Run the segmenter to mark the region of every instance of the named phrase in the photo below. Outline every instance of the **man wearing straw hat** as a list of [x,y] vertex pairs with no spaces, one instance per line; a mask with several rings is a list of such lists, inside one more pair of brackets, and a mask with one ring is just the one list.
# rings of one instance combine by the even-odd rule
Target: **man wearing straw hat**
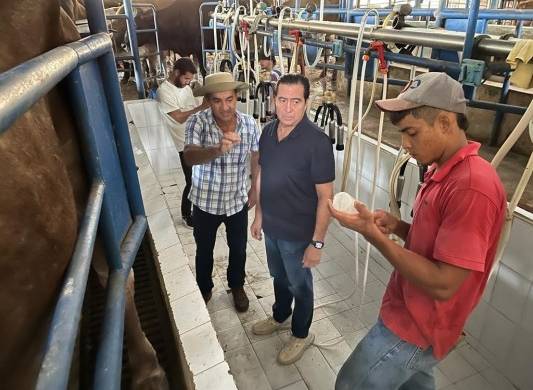
[[[479,143],[468,141],[465,132],[468,126],[466,115],[466,101],[461,84],[444,73],[430,72],[416,77],[397,98],[377,101],[376,105],[382,110],[390,113],[390,120],[400,129],[403,146],[419,163],[430,166],[415,200],[413,220],[409,223],[401,220],[382,210],[370,211],[361,203],[355,202],[356,213],[347,213],[335,210],[330,203],[330,211],[342,225],[360,233],[390,262],[394,269],[384,295],[378,321],[359,344],[340,370],[336,382],[336,390],[372,389],[436,389],[432,368],[455,347],[461,335],[466,320],[481,298],[490,274],[506,209],[506,198],[502,184],[493,167],[478,155]],[[406,242],[403,248],[388,237],[391,232]]]
[[[243,287],[245,275],[248,217],[248,209],[254,206],[256,201],[255,180],[258,170],[258,154],[260,130],[252,117],[236,111],[237,99],[237,91],[248,88],[247,84],[235,81],[230,73],[220,72],[206,76],[203,87],[194,89],[194,96],[204,96],[210,107],[206,110],[192,115],[186,123],[186,139],[184,153],[186,162],[193,167],[192,178],[192,186],[189,197],[193,205],[193,214],[194,236],[196,244],[196,280],[206,303],[211,299],[213,284],[212,278],[213,262],[213,253],[218,227],[224,222],[229,250],[229,263],[227,271],[228,285],[231,289],[237,311],[242,312],[248,310],[249,302]],[[248,168],[251,159],[252,187],[248,190]]]

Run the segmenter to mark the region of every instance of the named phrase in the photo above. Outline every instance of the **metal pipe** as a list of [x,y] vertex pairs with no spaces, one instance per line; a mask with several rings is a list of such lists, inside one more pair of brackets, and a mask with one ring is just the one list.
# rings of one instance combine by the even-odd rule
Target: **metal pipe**
[[[501,124],[503,120],[504,116],[504,112],[500,111],[495,112],[495,116],[491,132],[489,144],[491,146],[497,146],[497,142],[500,134]],[[510,85],[510,72],[506,72],[505,76],[500,93],[499,103],[506,104],[509,95]]]
[[[130,135],[119,85],[118,75],[115,69],[115,61],[113,53],[110,48],[107,53],[99,58],[99,66],[105,92],[113,129],[123,175],[126,187],[129,204],[132,215],[144,215],[145,213],[137,173],[137,169],[133,153]],[[101,1],[95,0],[87,0],[85,4],[88,22],[91,34],[105,33],[107,36],[107,25],[103,5]],[[106,38],[110,41],[109,37]]]
[[5,131],[38,100],[47,93],[77,66],[78,60],[76,52],[68,47],[62,46],[51,50],[43,54],[0,74],[0,135]]
[[127,17],[127,25],[128,37],[130,45],[130,49],[134,58],[133,60],[135,77],[138,95],[141,100],[145,98],[144,82],[142,72],[142,68],[139,56],[139,52],[138,45],[136,29],[135,17],[133,12],[132,1],[130,0],[123,0],[124,10]]
[[106,302],[100,347],[97,353],[94,384],[93,388],[100,389],[119,390],[121,383],[122,354],[124,327],[125,293],[125,284],[134,260],[147,228],[147,219],[143,216],[137,216],[124,241],[121,250],[122,268],[111,270],[108,280]]
[[526,111],[527,108],[514,105],[504,104],[492,102],[474,100],[470,100],[466,102],[468,106],[481,109],[494,110],[501,111],[507,113],[523,115]]
[[54,312],[50,327],[51,331],[45,349],[44,357],[39,374],[36,386],[36,390],[67,389],[73,352],[77,336],[83,301],[86,289],[88,275],[89,273],[103,199],[105,186],[102,181],[96,181],[92,185],[85,214],[83,219],[71,262],[66,273],[62,288]]
[[[464,34],[460,33],[442,32],[436,32],[423,29],[405,28],[401,30],[383,29],[384,28],[373,30],[369,27],[364,30],[363,36],[367,40],[381,40],[387,42],[408,44],[462,52],[464,43]],[[333,34],[350,38],[356,38],[359,34],[359,25],[352,23],[330,22],[294,20],[283,20],[283,26],[288,29],[297,29],[304,32],[309,32],[329,34]],[[481,38],[477,48],[482,52],[493,55],[508,55],[514,45],[514,42],[497,40],[489,38]],[[270,27],[277,28],[279,21],[275,18],[267,19],[266,16],[261,18],[260,23],[264,25],[265,23]],[[240,17],[251,24],[255,19],[251,17]],[[223,20],[227,15],[219,14],[217,17]]]
[[463,59],[471,59],[472,55],[474,40],[479,12],[480,0],[472,0],[469,9],[467,27],[464,39]]
[[53,88],[78,65],[86,62],[99,55],[111,49],[111,42],[107,34],[97,34],[66,45],[55,48],[0,74],[0,134],[7,130],[10,126],[36,102]]
[[[479,11],[478,20],[529,20],[533,19],[533,11],[529,10],[512,10],[490,9],[484,9]],[[443,8],[441,11],[441,17],[444,19],[468,19],[468,13],[462,9],[452,8]],[[435,17],[439,9],[437,8],[414,8],[409,16],[416,17]],[[341,10],[340,11],[334,8],[324,9],[324,14],[336,14],[341,13],[348,14],[351,16],[363,16],[367,9]],[[387,16],[393,11],[392,8],[377,9],[380,16]]]
[[[445,72],[452,76],[457,77],[460,71],[460,64],[453,62],[445,61],[400,54],[389,52],[384,52],[386,60],[394,61],[417,66],[426,67],[434,71],[438,71]],[[333,45],[330,43],[306,39],[305,44],[312,46],[322,47],[330,49]],[[344,70],[344,65],[320,64],[316,66],[340,70]],[[355,46],[351,45],[344,45],[343,50],[348,53],[355,53]],[[294,36],[283,35],[281,39],[295,42]],[[376,52],[371,52],[371,56],[375,58],[377,57]],[[269,33],[263,32],[260,34],[270,36]]]

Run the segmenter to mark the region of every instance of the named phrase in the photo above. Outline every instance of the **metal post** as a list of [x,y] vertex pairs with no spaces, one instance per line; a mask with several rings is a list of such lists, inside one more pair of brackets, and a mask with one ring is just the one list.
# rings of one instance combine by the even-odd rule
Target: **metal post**
[[106,304],[104,316],[105,320],[102,328],[101,347],[98,352],[96,362],[96,367],[94,384],[93,389],[101,389],[120,390],[122,356],[125,299],[125,284],[135,257],[147,228],[147,222],[146,218],[142,216],[138,216],[129,231],[123,243],[121,250],[122,268],[111,271],[108,280]]
[[[480,5],[480,0],[472,0],[468,13],[469,15],[467,23],[467,28],[465,34],[464,43],[464,47],[462,55],[462,60],[469,59],[471,58],[473,53],[474,39],[477,25],[479,9]],[[469,86],[464,85],[463,88],[465,93],[465,97],[469,99],[473,99],[475,92],[475,87]]]
[[73,256],[65,277],[62,290],[55,308],[51,325],[51,329],[36,387],[37,390],[54,389],[67,389],[69,376],[76,339],[87,282],[104,194],[105,185],[100,181],[96,181],[92,185],[85,214],[81,224],[80,230]]
[[137,36],[135,18],[132,5],[131,0],[124,0],[124,11],[127,18],[127,24],[128,36],[130,44],[130,49],[132,53],[134,60],[134,65],[135,77],[138,95],[141,100],[145,98],[144,82],[142,72],[142,68],[139,54]]
[[442,14],[446,4],[447,0],[440,0],[439,2],[439,6],[435,13],[436,13],[435,26],[438,27],[444,27],[444,19]]
[[[492,129],[491,130],[489,145],[492,146],[496,146],[498,141],[499,136],[502,122],[505,114],[503,111],[496,111]],[[503,104],[507,103],[507,99],[509,94],[510,86],[510,72],[505,73],[505,78],[502,85],[499,102]]]
[[471,5],[469,9],[468,16],[468,22],[464,40],[463,59],[468,59],[472,57],[472,54],[477,23],[480,3],[480,0],[472,0]]
[[[112,50],[99,58],[100,71],[104,86],[108,106],[116,142],[129,202],[132,215],[145,215],[137,173],[137,169],[134,158],[132,148],[122,97],[120,92],[118,76],[115,67],[115,61]],[[101,0],[86,0],[85,4],[88,22],[91,34],[94,34],[102,32],[107,33],[107,27],[103,5]]]

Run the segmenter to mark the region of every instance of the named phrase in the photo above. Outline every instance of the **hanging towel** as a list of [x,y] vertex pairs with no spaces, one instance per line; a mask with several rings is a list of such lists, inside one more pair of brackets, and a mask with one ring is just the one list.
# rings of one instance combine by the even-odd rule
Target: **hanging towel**
[[517,41],[507,57],[506,61],[510,66],[513,71],[510,80],[511,84],[523,88],[533,88],[533,39],[523,39]]

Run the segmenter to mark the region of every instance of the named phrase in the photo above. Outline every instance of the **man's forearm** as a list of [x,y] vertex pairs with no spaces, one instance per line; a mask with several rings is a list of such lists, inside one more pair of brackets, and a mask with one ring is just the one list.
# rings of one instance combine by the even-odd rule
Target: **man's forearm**
[[218,147],[216,146],[202,147],[195,145],[186,145],[184,150],[184,154],[185,162],[190,166],[203,164],[211,161],[217,158],[222,155]]
[[185,123],[190,116],[204,109],[201,105],[187,111],[176,110],[168,113],[174,120],[181,124]]
[[331,216],[329,212],[328,207],[327,198],[318,199],[315,228],[313,236],[313,240],[324,241],[330,221]]

